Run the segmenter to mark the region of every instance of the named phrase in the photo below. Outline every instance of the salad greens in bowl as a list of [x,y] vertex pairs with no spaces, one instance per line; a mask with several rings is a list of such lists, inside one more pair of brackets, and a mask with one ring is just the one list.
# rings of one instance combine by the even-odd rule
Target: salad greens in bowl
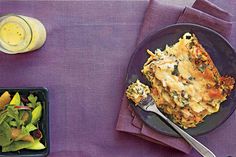
[[24,88],[20,89],[0,89],[0,144],[0,156],[37,156],[47,156],[49,152],[49,139],[48,116],[48,110],[47,89],[43,88]]

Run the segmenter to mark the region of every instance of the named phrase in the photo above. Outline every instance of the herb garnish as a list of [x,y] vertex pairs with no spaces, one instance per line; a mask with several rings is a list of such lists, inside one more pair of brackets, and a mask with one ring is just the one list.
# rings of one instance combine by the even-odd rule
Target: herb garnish
[[204,64],[201,64],[198,68],[199,71],[204,72],[206,68],[208,65],[207,65],[203,63]]
[[190,80],[194,80],[195,78],[191,76],[187,79]]
[[178,64],[176,65],[174,65],[174,70],[172,71],[172,75],[179,76]]
[[189,43],[189,47],[191,50],[194,45],[194,41],[193,40]]

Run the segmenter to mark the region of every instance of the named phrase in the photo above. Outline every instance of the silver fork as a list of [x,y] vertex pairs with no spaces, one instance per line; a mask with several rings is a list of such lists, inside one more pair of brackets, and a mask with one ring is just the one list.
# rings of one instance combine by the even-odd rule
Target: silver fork
[[180,135],[197,151],[204,157],[216,157],[209,149],[202,144],[187,133],[171,121],[165,116],[164,116],[156,106],[156,104],[152,96],[148,95],[147,98],[143,99],[142,101],[138,103],[138,106],[142,108],[143,110],[153,112],[157,114],[158,115],[169,124],[170,124],[175,131]]

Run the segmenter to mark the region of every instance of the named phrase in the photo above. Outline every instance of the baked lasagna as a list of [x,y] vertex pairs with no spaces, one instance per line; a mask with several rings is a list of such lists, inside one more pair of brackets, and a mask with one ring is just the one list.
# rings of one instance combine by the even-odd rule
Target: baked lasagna
[[180,38],[178,42],[171,46],[166,45],[164,50],[157,49],[154,53],[147,49],[147,52],[150,56],[144,65],[142,71],[146,78],[151,82],[150,93],[155,100],[158,107],[171,117],[172,120],[184,128],[196,127],[197,123],[203,122],[204,117],[218,111],[221,103],[226,100],[227,97],[230,93],[234,86],[235,80],[229,76],[221,76],[218,71],[209,55],[199,42],[194,34],[186,33]]

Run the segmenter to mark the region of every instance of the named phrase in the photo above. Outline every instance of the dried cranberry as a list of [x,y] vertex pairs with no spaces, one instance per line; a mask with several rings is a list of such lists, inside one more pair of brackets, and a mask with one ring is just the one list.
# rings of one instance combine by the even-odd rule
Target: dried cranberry
[[21,98],[22,102],[27,103],[29,103],[29,100],[26,98],[21,96]]
[[42,134],[40,130],[38,129],[36,130],[35,130],[32,132],[31,133],[32,136],[37,139],[41,139],[42,138]]

